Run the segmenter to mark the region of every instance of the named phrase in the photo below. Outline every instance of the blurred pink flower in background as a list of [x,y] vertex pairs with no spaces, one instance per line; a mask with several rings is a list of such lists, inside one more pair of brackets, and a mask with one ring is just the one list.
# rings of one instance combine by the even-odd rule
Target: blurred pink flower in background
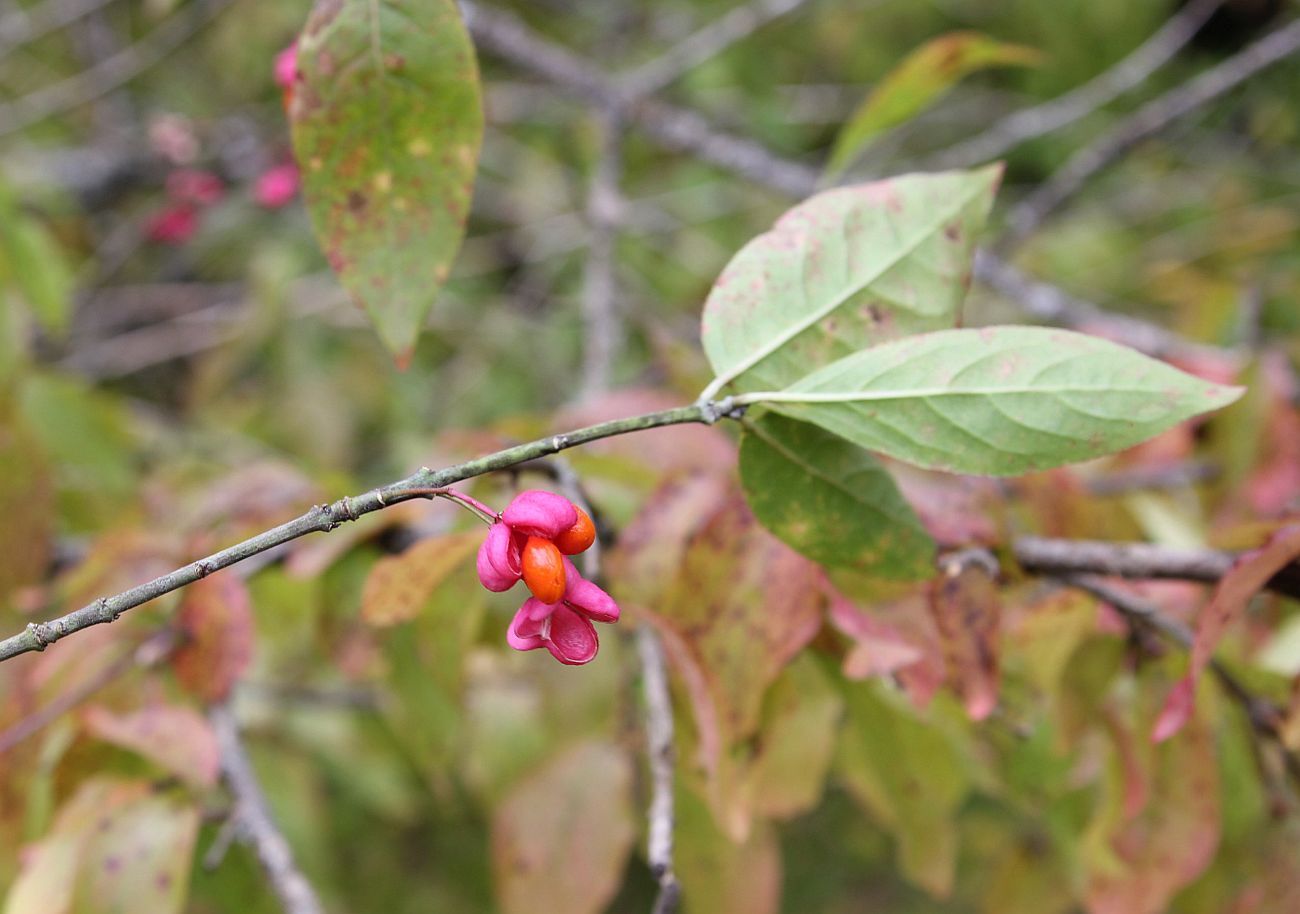
[[258,177],[254,189],[254,198],[258,205],[271,209],[281,208],[288,204],[297,196],[300,185],[299,170],[295,164],[287,163],[272,167]]

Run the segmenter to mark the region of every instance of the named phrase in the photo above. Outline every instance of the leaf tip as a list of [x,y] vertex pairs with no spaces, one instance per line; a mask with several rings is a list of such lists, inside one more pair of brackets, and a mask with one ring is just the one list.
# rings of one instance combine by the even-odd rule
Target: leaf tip
[[1178,682],[1169,695],[1152,731],[1151,739],[1154,744],[1165,742],[1181,730],[1189,720],[1194,706],[1194,696],[1195,682],[1192,676],[1188,675]]

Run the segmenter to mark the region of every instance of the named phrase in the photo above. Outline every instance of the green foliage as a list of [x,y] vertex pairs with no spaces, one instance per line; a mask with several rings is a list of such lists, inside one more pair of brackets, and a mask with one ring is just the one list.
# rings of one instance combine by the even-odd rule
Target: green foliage
[[917,579],[931,576],[935,545],[885,469],[873,457],[854,444],[809,423],[798,422],[777,414],[767,414],[746,423],[740,449],[739,469],[748,502],[761,523],[788,544],[822,565],[845,566],[890,578]]

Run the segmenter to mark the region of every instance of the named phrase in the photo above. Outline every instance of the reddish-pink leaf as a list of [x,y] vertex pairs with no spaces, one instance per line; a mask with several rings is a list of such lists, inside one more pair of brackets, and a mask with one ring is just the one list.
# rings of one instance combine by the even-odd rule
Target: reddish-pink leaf
[[225,573],[199,581],[188,588],[177,618],[177,625],[186,640],[174,654],[172,662],[177,678],[185,688],[206,701],[223,701],[251,661],[254,635],[254,625],[250,600],[245,584],[236,575]]
[[1194,706],[1195,687],[1225,631],[1244,611],[1248,603],[1274,575],[1300,556],[1300,524],[1280,528],[1261,548],[1241,555],[1218,583],[1209,603],[1200,614],[1187,675],[1170,695],[1153,731],[1153,740],[1166,740],[1185,725]]
[[[1220,835],[1220,807],[1219,776],[1213,741],[1208,729],[1194,718],[1180,739],[1146,749],[1154,754],[1147,801],[1141,804],[1132,797],[1132,787],[1126,804],[1129,814],[1140,804],[1140,813],[1125,816],[1108,838],[1107,857],[1095,866],[1086,889],[1087,909],[1091,914],[1157,914],[1167,910],[1172,895],[1200,875],[1214,858]],[[1138,752],[1135,743],[1129,750]]]
[[215,785],[219,771],[219,756],[215,735],[204,717],[189,707],[170,705],[154,705],[121,715],[101,706],[93,706],[83,711],[83,723],[93,736],[144,756],[170,772],[199,787]]
[[616,893],[635,837],[631,792],[632,766],[623,752],[608,744],[587,741],[548,763],[509,791],[492,817],[492,861],[497,894],[503,913],[551,911],[569,914],[599,914]]
[[945,566],[941,578],[931,584],[929,608],[941,639],[948,679],[962,698],[969,716],[974,720],[984,720],[997,705],[999,677],[998,642],[1001,613],[1001,601],[994,578],[984,566],[977,562],[954,561]]
[[653,618],[663,633],[670,657],[685,677],[694,705],[706,770],[712,770],[725,747],[756,732],[765,691],[790,660],[809,642],[820,626],[822,603],[820,569],[776,539],[759,525],[734,487],[689,541],[678,568],[664,570],[668,584],[654,608]]

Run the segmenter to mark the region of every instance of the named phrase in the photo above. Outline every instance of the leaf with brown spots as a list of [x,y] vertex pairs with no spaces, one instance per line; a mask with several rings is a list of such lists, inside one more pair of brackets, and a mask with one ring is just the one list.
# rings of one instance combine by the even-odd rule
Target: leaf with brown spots
[[303,191],[310,217],[329,262],[350,294],[366,310],[381,339],[403,365],[408,361],[437,292],[443,286],[464,234],[483,127],[479,81],[473,48],[453,0],[319,0],[298,42],[297,63],[300,75],[290,109],[294,147],[303,176]]
[[234,575],[226,573],[199,581],[187,588],[177,619],[177,625],[185,639],[173,656],[172,663],[177,679],[187,690],[208,702],[223,701],[251,662],[254,636],[254,624],[250,599],[244,582]]
[[825,171],[830,178],[845,171],[874,138],[913,117],[936,102],[964,77],[979,70],[1001,66],[1025,66],[1037,63],[1042,55],[1033,48],[1002,42],[978,32],[952,32],[933,39],[913,51],[878,82],[870,95],[850,117],[837,136]]
[[702,317],[700,338],[717,377],[708,390],[713,394],[730,385],[739,391],[783,389],[818,368],[877,343],[911,334],[953,327],[967,288],[975,239],[984,224],[1002,171],[995,167],[979,171],[911,175],[823,192],[786,212],[771,230],[748,243],[728,264],[710,292]]
[[132,712],[119,714],[100,706],[88,707],[83,713],[83,722],[88,732],[97,738],[142,755],[166,770],[199,787],[209,787],[216,783],[219,770],[219,755],[214,733],[204,717],[191,708],[173,705],[151,705]]
[[1167,739],[1182,728],[1193,712],[1196,685],[1229,625],[1243,614],[1248,603],[1268,582],[1272,577],[1300,556],[1300,525],[1291,525],[1278,530],[1262,547],[1239,557],[1232,568],[1219,580],[1209,604],[1200,612],[1187,675],[1173,688],[1156,723],[1152,738],[1158,741]]
[[184,907],[200,815],[198,807],[164,796],[151,794],[148,783],[97,777],[84,781],[60,809],[48,834],[24,853],[22,872],[9,891],[4,909],[7,914],[103,914],[125,911],[147,911],[153,914],[174,914]]
[[384,557],[376,563],[366,580],[362,598],[362,618],[373,626],[390,626],[408,621],[417,615],[440,584],[476,553],[486,534],[482,529],[422,539],[399,555]]
[[551,911],[573,914],[599,914],[617,892],[636,835],[631,797],[632,767],[625,753],[605,743],[584,742],[558,757],[510,790],[492,817],[492,858],[496,892],[504,914]]
[[997,706],[999,677],[998,644],[1001,613],[1001,599],[994,576],[979,562],[963,562],[956,559],[944,566],[942,576],[930,585],[929,608],[941,640],[948,679],[962,699],[970,719],[979,721],[987,718]]
[[783,541],[820,564],[852,567],[863,572],[896,579],[922,579],[933,575],[934,544],[884,468],[865,450],[816,426],[771,413],[745,423],[738,468],[746,497],[757,518]]

